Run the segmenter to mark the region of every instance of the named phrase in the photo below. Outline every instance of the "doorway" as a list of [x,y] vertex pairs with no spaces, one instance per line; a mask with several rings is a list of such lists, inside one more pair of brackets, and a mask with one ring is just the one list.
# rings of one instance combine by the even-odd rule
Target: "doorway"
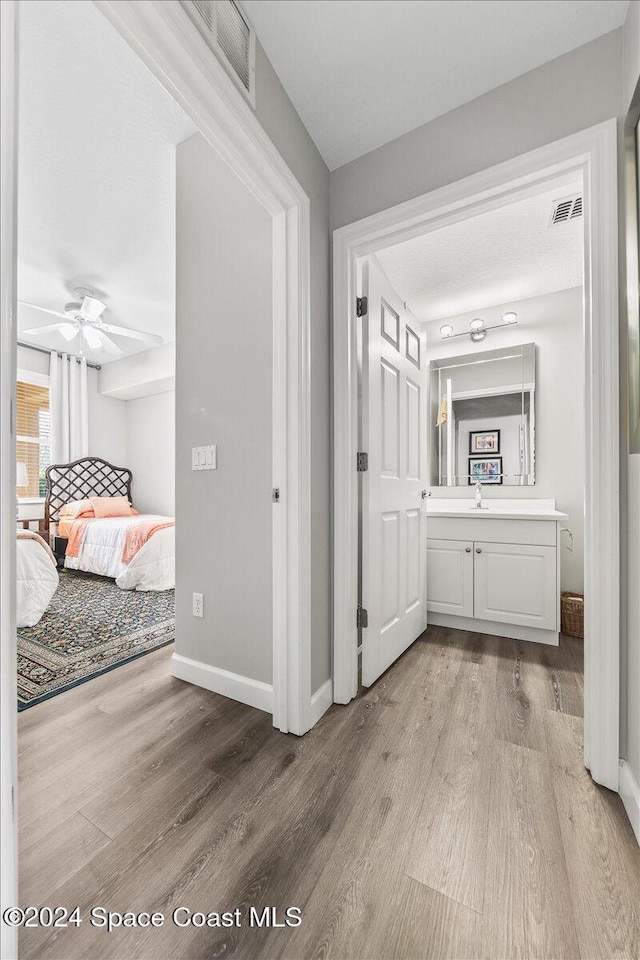
[[618,371],[618,319],[616,241],[617,237],[615,123],[611,121],[339,230],[334,235],[334,465],[335,510],[334,515],[334,694],[336,702],[347,702],[356,694],[358,681],[357,622],[354,613],[358,605],[358,483],[355,469],[358,433],[357,304],[358,260],[398,243],[531,196],[551,185],[558,190],[580,178],[587,215],[584,220],[585,460],[585,593],[589,599],[585,627],[585,762],[595,781],[617,791],[618,787],[619,661]]
[[[211,149],[222,158],[270,221],[272,363],[272,467],[267,495],[272,513],[271,543],[273,656],[267,708],[277,729],[302,735],[312,724],[310,679],[309,438],[309,199],[260,126],[252,112],[179,5],[169,8],[143,8],[135,1],[97,4],[98,9],[192,120]],[[2,461],[2,557],[3,769],[2,799],[4,900],[15,903],[15,821],[16,774],[15,673],[16,640],[15,619],[15,498],[16,468],[13,427],[16,373],[15,318],[16,306],[16,158],[19,121],[17,99],[18,3],[3,3],[3,80],[2,244],[3,289],[2,312],[2,444],[8,454]],[[7,945],[7,956],[15,951]]]

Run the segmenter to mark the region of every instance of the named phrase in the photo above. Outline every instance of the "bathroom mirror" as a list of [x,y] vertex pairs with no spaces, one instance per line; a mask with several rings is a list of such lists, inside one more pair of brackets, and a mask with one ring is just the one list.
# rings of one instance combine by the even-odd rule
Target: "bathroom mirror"
[[430,469],[432,486],[473,486],[478,480],[484,485],[528,486],[535,484],[535,344],[531,343],[433,360],[430,364]]

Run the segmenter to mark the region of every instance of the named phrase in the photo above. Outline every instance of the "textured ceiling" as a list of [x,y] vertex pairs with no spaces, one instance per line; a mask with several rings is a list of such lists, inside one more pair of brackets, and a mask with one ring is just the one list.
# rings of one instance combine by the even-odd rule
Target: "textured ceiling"
[[474,98],[622,25],[629,0],[516,0],[345,0],[243,0],[243,5],[279,77],[329,168],[333,169]]
[[392,285],[420,321],[427,322],[582,285],[583,218],[550,227],[549,222],[553,202],[580,190],[577,183],[573,188],[564,187],[441,229],[383,250],[377,256]]
[[[58,310],[71,299],[74,285],[90,286],[108,305],[105,321],[158,333],[167,341],[175,338],[174,292],[175,288],[175,145],[195,131],[191,122],[92,3],[73,0],[34,0],[21,4],[18,285],[18,298]],[[18,315],[19,330],[56,321],[44,314],[21,306]],[[70,349],[59,335],[26,338],[19,337],[41,346]],[[116,338],[126,354],[149,347],[143,343]],[[85,350],[89,358],[102,362],[114,359],[108,353]],[[79,339],[70,348],[78,350]]]

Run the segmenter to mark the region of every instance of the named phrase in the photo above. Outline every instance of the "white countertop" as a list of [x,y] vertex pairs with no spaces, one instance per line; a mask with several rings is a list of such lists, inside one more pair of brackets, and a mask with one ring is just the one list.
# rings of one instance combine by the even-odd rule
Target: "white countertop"
[[426,505],[427,516],[464,518],[495,519],[540,520],[566,521],[569,516],[555,509],[555,500],[543,499],[489,499],[483,495],[483,509],[476,509],[474,499],[442,498],[428,498]]

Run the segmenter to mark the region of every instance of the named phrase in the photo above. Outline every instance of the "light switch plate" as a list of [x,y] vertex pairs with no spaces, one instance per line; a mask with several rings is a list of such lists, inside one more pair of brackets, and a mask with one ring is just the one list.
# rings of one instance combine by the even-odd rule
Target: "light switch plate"
[[210,445],[206,446],[192,447],[192,471],[209,470],[213,470],[217,469],[217,445]]

